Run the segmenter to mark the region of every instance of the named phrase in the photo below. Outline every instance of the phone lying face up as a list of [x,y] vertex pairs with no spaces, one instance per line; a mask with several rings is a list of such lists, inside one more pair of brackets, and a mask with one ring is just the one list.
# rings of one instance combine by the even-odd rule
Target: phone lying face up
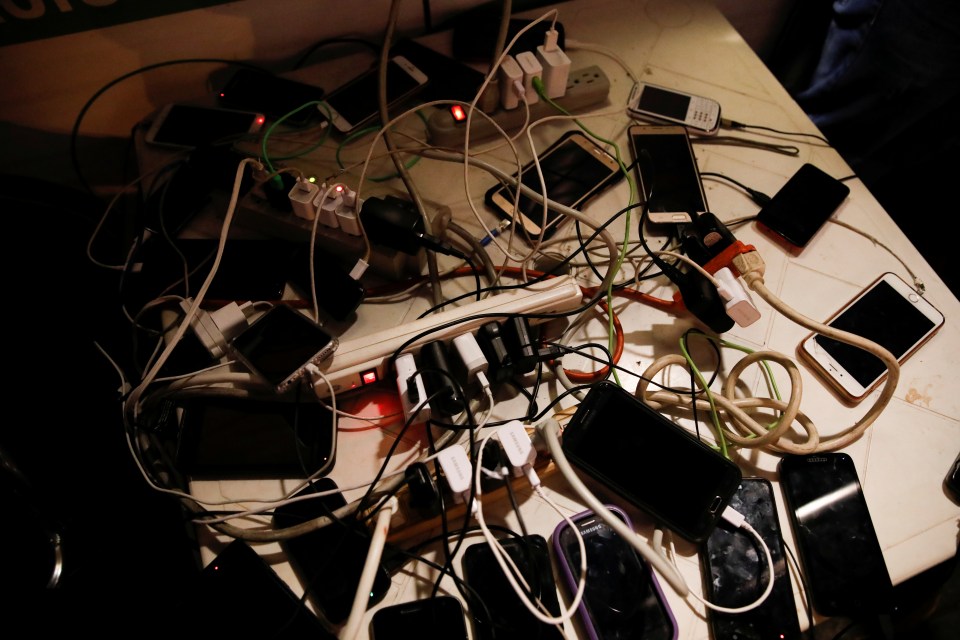
[[740,483],[742,477],[738,466],[616,384],[604,381],[594,385],[581,403],[563,432],[562,449],[572,465],[646,512],[660,523],[692,542],[701,542],[710,534]]
[[[886,348],[902,363],[937,332],[944,322],[944,316],[906,282],[889,271],[869,285],[826,322],[828,326],[864,337]],[[860,348],[817,334],[812,334],[801,342],[798,349],[800,357],[848,403],[856,404],[881,383],[887,375],[887,369],[878,357]]]
[[168,104],[163,107],[151,123],[145,134],[145,141],[150,144],[177,149],[192,149],[205,145],[230,144],[246,136],[258,133],[265,121],[265,116],[261,113],[231,109],[183,104]]
[[679,224],[692,222],[696,215],[708,211],[707,202],[696,160],[687,131],[684,127],[675,125],[632,125],[628,131],[641,197],[647,204],[647,217],[650,222],[664,224]]
[[[593,511],[585,511],[571,518],[584,540],[587,559],[587,572],[584,595],[578,610],[590,640],[614,638],[618,640],[674,640],[677,636],[676,622],[654,573],[633,547]],[[571,594],[576,592],[580,576],[580,548],[574,531],[564,519],[553,532],[553,543],[566,585]],[[624,511],[613,505],[606,505],[609,510],[632,529],[632,523]]]
[[[592,198],[614,184],[623,175],[616,158],[583,133],[573,130],[566,133],[538,156],[547,197],[556,202],[578,210]],[[542,229],[545,239],[553,235],[561,221],[561,214],[549,209],[545,212],[543,204],[521,193],[517,206],[517,222],[529,237],[538,237]],[[506,220],[512,220],[516,192],[513,186],[497,185],[486,192],[486,203]],[[543,190],[534,163],[530,162],[522,168],[521,183],[539,194]]]

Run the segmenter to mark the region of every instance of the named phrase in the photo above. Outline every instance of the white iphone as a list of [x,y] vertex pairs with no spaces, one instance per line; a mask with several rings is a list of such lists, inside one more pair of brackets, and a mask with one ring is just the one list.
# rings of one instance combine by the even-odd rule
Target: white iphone
[[[828,326],[859,335],[885,347],[902,363],[940,329],[944,322],[944,316],[900,277],[888,272],[882,275],[868,286],[827,321]],[[849,403],[856,404],[881,383],[887,373],[885,365],[878,357],[860,348],[814,333],[803,340],[797,349],[801,358]]]
[[660,86],[643,83],[636,83],[628,100],[628,112],[634,118],[662,123],[680,125],[686,128],[690,133],[704,135],[716,134],[720,124],[720,105],[716,100],[686,93]]
[[[366,71],[331,93],[317,106],[320,112],[340,133],[349,133],[364,125],[370,124],[377,120],[379,113],[379,71],[376,67]],[[390,106],[411,96],[426,85],[428,77],[407,59],[401,56],[394,56],[389,60],[387,75],[387,101]]]

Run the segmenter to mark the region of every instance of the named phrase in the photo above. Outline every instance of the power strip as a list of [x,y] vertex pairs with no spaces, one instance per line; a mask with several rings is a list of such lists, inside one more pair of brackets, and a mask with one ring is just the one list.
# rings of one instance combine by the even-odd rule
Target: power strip
[[[565,95],[553,101],[570,112],[602,102],[608,97],[611,85],[609,80],[600,67],[595,65],[570,72]],[[465,123],[456,121],[448,109],[434,111],[427,123],[430,143],[440,147],[453,148],[463,148],[465,139]],[[526,119],[526,111],[522,106],[515,109],[507,110],[500,109],[489,114],[503,130],[508,132],[522,126]],[[497,130],[487,118],[475,114],[471,121],[470,137],[472,141],[485,139],[498,134]],[[530,121],[557,114],[555,107],[545,101],[541,100],[530,105]]]
[[[336,393],[360,388],[371,379],[380,380],[388,379],[392,374],[388,367],[391,356],[407,342],[412,341],[401,352],[417,354],[424,343],[441,339],[451,339],[466,332],[474,332],[483,324],[497,318],[473,316],[484,315],[504,316],[526,313],[540,313],[547,314],[568,312],[578,308],[583,302],[582,290],[571,276],[561,276],[520,289],[512,290],[423,318],[375,334],[341,341],[336,352],[321,365],[321,369]],[[320,382],[315,388],[319,397],[328,397],[330,390],[326,383]],[[537,323],[538,319],[532,318],[531,323]]]

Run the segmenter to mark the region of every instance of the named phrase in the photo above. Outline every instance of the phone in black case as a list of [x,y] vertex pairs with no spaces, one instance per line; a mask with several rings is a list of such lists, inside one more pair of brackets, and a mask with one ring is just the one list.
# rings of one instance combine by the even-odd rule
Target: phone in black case
[[419,640],[467,640],[468,636],[462,605],[457,598],[450,596],[436,596],[383,607],[374,612],[371,623],[371,640],[408,640],[412,638]]
[[780,480],[798,549],[799,558],[806,577],[809,596],[813,607],[824,616],[890,613],[893,603],[893,587],[853,460],[847,453],[827,452],[807,456],[787,455],[779,463]]
[[[728,505],[743,515],[746,522],[756,530],[769,548],[774,566],[774,588],[762,604],[751,610],[737,614],[708,610],[713,640],[798,640],[802,637],[772,485],[766,478],[749,477],[744,479]],[[729,608],[738,608],[752,603],[764,592],[771,577],[765,555],[753,536],[721,521],[702,545],[699,553],[703,575],[705,595],[710,603]]]

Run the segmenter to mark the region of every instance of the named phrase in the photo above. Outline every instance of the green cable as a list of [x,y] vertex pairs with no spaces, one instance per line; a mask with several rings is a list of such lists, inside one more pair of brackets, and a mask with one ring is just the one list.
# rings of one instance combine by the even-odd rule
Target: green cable
[[[327,107],[320,101],[310,101],[283,115],[270,125],[265,132],[261,140],[261,152],[264,162],[271,173],[276,172],[267,150],[267,143],[270,136],[276,127],[290,117],[311,106],[318,106]],[[296,154],[275,159],[287,159],[301,156],[312,151],[324,143],[329,135],[329,126],[319,141],[307,149]],[[282,179],[279,175],[275,175],[271,180],[278,186],[282,187]],[[328,111],[327,110],[328,121],[332,120]]]
[[[629,197],[628,204],[633,205],[637,200],[636,185],[623,161],[619,147],[615,142],[606,139],[594,133],[577,118],[573,118],[573,122],[582,130],[593,138],[613,147],[617,162],[629,185]],[[612,278],[606,292],[608,311],[608,344],[612,354],[615,347],[615,333],[613,319],[613,282],[616,278]],[[625,231],[623,243],[615,267],[615,274],[619,273],[628,251],[631,209],[628,209],[624,217],[625,223]],[[540,77],[534,77],[532,83],[538,95],[546,102],[565,115],[571,115],[569,112],[546,95],[545,87]],[[616,368],[612,368],[613,376],[618,385],[622,386]]]
[[[335,156],[338,167],[342,170],[346,170],[341,158],[341,151],[351,142],[361,137],[380,130],[380,126],[371,126],[348,135],[338,146],[336,150]],[[367,178],[370,182],[381,182],[399,177],[399,173],[396,172],[391,174]],[[409,169],[419,162],[421,156],[415,155],[404,164],[404,168]],[[428,123],[427,119],[419,110],[415,112],[420,118],[425,125]]]

